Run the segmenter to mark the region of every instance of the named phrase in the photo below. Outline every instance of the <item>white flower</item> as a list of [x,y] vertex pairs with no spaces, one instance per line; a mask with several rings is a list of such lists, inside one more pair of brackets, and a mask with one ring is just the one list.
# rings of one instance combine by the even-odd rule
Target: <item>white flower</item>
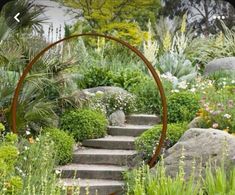
[[182,81],[178,83],[178,88],[182,89],[186,89],[187,87],[188,86],[186,81]]
[[177,83],[177,79],[178,81],[177,77],[173,76],[170,72],[166,72],[166,73],[161,75],[161,77],[173,83]]
[[55,173],[59,175],[61,172],[60,170],[56,170]]
[[195,88],[191,88],[190,91],[194,93],[196,90]]
[[30,131],[26,131],[26,135],[30,135],[31,134]]
[[231,115],[227,114],[225,114],[224,117],[228,119],[232,118],[231,117]]
[[170,91],[172,92],[175,93],[173,92],[177,93],[180,91],[177,89]]
[[218,123],[215,123],[211,126],[214,128],[218,128],[219,127]]
[[27,150],[30,148],[26,146],[25,147],[24,145],[24,149]]

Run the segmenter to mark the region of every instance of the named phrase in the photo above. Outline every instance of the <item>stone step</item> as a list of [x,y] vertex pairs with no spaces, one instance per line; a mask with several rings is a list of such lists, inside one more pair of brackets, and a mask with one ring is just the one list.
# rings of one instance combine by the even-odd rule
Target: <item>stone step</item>
[[[89,195],[109,195],[113,193],[115,193],[115,195],[119,195],[123,194],[124,183],[123,181],[107,180],[85,179],[61,179],[60,181],[60,185],[67,187],[76,187],[80,186],[80,193],[75,193],[73,194],[78,194],[85,195],[86,193],[86,189],[88,189],[89,193]],[[68,192],[68,194],[72,194],[72,192]]]
[[105,136],[107,137],[96,139],[92,139],[86,140],[82,142],[82,145],[86,147],[98,148],[107,149],[116,149],[129,150],[133,150],[135,149],[134,142],[135,138],[130,136]]
[[85,149],[80,149],[74,152],[73,157],[73,163],[86,164],[101,164],[120,165],[128,165],[134,158],[137,154],[137,152],[133,150],[114,150],[102,149],[84,148]]
[[84,164],[70,164],[68,165],[57,167],[57,170],[61,171],[61,177],[64,178],[72,178],[91,179],[104,179],[121,180],[123,179],[122,174],[124,171],[128,170],[128,168],[124,166],[104,165]]
[[128,125],[128,124],[124,126],[109,126],[108,129],[108,133],[109,135],[118,136],[131,136],[135,137],[139,136],[144,132],[154,126],[146,125]]
[[161,122],[161,118],[158,116],[154,115],[138,114],[134,114],[126,116],[126,122],[127,124],[140,125],[155,125],[160,123]]

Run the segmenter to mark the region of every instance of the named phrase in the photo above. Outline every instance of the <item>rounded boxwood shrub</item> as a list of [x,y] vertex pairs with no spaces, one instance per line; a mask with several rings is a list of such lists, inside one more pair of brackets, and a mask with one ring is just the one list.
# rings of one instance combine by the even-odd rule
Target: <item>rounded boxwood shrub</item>
[[[142,135],[135,140],[135,146],[138,152],[140,153],[144,160],[149,160],[153,154],[153,150],[154,151],[158,140],[159,140],[161,133],[162,129],[162,125],[157,125],[143,133]],[[186,130],[187,128],[187,123],[181,123],[176,124],[169,124],[167,130],[167,134],[164,148],[168,148],[174,145],[179,139]]]
[[103,113],[89,109],[80,109],[78,110],[73,110],[64,114],[61,119],[61,127],[62,129],[71,133],[76,141],[82,141],[86,139],[91,139],[98,138],[102,137],[106,135],[108,122]]
[[168,111],[168,122],[171,123],[177,123],[186,121],[188,122],[192,120],[196,115],[200,107],[199,100],[199,96],[190,92],[184,91],[180,92],[170,94],[167,99]]
[[70,135],[66,132],[56,128],[49,128],[45,130],[47,132],[54,143],[54,145],[56,152],[56,163],[60,164],[58,165],[63,165],[68,163],[72,161],[73,147],[75,142],[72,136]]

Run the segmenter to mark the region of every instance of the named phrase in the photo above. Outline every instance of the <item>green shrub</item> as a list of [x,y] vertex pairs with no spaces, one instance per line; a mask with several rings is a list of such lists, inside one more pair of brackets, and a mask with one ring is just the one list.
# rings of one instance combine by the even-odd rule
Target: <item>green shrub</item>
[[175,123],[187,121],[188,122],[192,120],[196,115],[200,107],[199,103],[199,99],[198,95],[194,94],[190,92],[184,91],[180,91],[182,92],[173,93],[167,98],[168,110],[168,122],[171,123]]
[[100,112],[89,109],[81,109],[79,110],[73,110],[64,114],[61,119],[61,127],[62,129],[71,133],[76,141],[82,141],[86,139],[100,138],[106,135],[106,130],[108,123],[104,115]]
[[78,85],[82,88],[89,88],[101,86],[112,86],[113,84],[113,74],[108,68],[97,66],[92,66],[88,68],[84,71],[83,78],[81,81],[78,81]]
[[[142,135],[135,140],[135,145],[138,152],[140,153],[144,160],[146,160],[150,159],[155,149],[156,145],[159,140],[161,133],[162,129],[162,125],[157,125],[143,133]],[[187,128],[187,124],[185,123],[181,123],[183,124],[169,124],[167,130],[167,135],[165,145],[166,148],[173,146],[179,139],[185,131]]]
[[113,78],[114,85],[122,88],[129,91],[134,87],[138,85],[144,80],[146,76],[139,70],[132,70],[127,68],[122,70],[118,72],[117,72]]
[[[131,91],[136,97],[136,106],[137,112],[141,113],[156,114],[160,114],[161,112],[162,107],[161,100],[160,96],[159,91],[153,78],[145,78],[147,79],[143,79],[139,84],[134,87]],[[164,85],[165,93],[168,94],[172,87],[169,82],[164,81],[163,83]]]
[[156,85],[153,80],[149,79],[146,79],[139,83],[140,84],[136,86],[132,89],[132,93],[136,96],[136,107],[138,112],[141,113],[145,113],[154,114],[152,113],[159,114],[160,112],[161,106],[161,102],[159,93]]
[[54,147],[56,151],[56,163],[62,165],[66,164],[70,162],[71,162],[72,158],[73,151],[74,141],[73,137],[66,132],[59,129],[53,128],[49,129],[45,129],[45,132],[49,133],[51,139],[52,139],[54,143]]
[[[23,182],[21,178],[16,175],[15,170],[15,166],[19,157],[19,151],[17,147],[16,148],[17,137],[15,134],[9,133],[4,136],[2,135],[1,137],[1,131],[0,133],[0,194],[3,194],[3,189],[5,189],[4,193],[9,194],[19,194],[22,189],[23,185]],[[0,128],[3,129],[5,128],[0,122],[1,127]]]

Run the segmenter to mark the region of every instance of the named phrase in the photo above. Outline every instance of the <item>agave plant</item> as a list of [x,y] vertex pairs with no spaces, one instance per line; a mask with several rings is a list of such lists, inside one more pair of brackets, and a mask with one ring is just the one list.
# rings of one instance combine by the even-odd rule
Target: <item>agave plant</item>
[[193,79],[197,74],[196,68],[194,67],[193,66],[191,61],[187,59],[186,58],[183,54],[180,54],[172,52],[168,52],[160,56],[157,64],[157,68],[160,72],[162,74],[170,74],[175,77],[173,83],[175,86],[178,82],[185,81],[189,81]]

